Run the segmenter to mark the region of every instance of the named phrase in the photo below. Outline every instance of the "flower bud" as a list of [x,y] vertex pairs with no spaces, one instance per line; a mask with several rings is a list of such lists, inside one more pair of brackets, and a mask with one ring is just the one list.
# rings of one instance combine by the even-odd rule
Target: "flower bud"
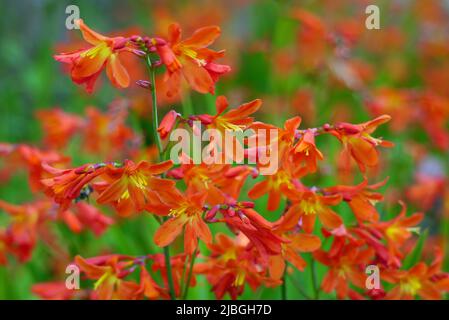
[[175,179],[182,179],[184,177],[184,173],[183,172],[180,168],[175,168],[177,169],[173,169],[167,172],[166,176]]
[[243,212],[239,210],[240,211],[237,211],[238,216],[241,218],[242,222],[246,224],[250,224],[250,222],[248,218]]
[[164,39],[160,38],[152,38],[152,43],[157,46],[162,46],[167,44],[167,43]]
[[254,208],[254,206],[255,206],[253,202],[249,201],[243,201],[239,202],[239,204],[241,207],[250,208]]
[[197,116],[198,120],[199,120],[203,123],[201,124],[208,125],[212,123],[212,121],[211,116],[206,114],[202,114],[204,115],[199,115]]
[[220,207],[221,206],[217,205],[212,208],[212,209],[208,211],[205,217],[206,222],[207,221],[210,221],[214,219],[217,213],[220,208]]
[[335,126],[337,130],[342,131],[347,134],[356,134],[360,132],[361,130],[360,126],[348,123],[340,123]]
[[165,139],[169,133],[173,128],[174,124],[175,125],[177,118],[181,115],[174,110],[170,110],[164,117],[161,122],[157,130],[161,138],[161,139]]
[[153,44],[149,44],[147,43],[145,44],[148,51],[153,53],[157,51],[157,49]]
[[160,67],[162,65],[162,61],[161,60],[157,60],[155,61],[154,61],[152,65],[154,66],[152,67]]
[[138,42],[142,40],[142,37],[141,37],[137,35],[133,35],[129,38],[130,40],[130,41],[134,42]]
[[257,168],[253,167],[251,171],[251,177],[254,179],[258,177],[259,175],[259,170]]
[[237,167],[233,167],[226,171],[224,175],[227,178],[233,178],[238,176],[248,170],[248,167],[246,166],[235,166]]
[[142,57],[146,56],[146,53],[144,51],[135,49],[132,49],[131,52],[136,55],[140,57]]
[[116,50],[119,50],[125,47],[129,39],[127,38],[120,37],[119,39],[114,42],[114,48],[112,49]]
[[152,89],[152,85],[150,81],[144,80],[138,80],[137,79],[136,84],[139,86],[145,89],[149,89],[150,90]]

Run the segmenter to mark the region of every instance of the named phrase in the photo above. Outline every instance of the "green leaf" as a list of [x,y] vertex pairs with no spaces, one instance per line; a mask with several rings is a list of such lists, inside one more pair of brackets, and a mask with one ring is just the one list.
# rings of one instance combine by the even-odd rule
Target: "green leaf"
[[421,258],[424,244],[427,238],[428,234],[428,229],[425,229],[420,235],[418,240],[413,250],[405,259],[403,265],[403,269],[408,269],[418,263],[418,262]]

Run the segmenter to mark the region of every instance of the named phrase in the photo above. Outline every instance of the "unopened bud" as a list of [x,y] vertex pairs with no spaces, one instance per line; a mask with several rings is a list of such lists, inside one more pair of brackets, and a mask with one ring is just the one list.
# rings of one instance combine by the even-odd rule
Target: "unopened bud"
[[238,176],[242,173],[243,173],[248,170],[248,167],[244,166],[235,166],[226,171],[224,175],[227,178],[233,178]]
[[215,217],[217,213],[220,208],[220,207],[221,206],[217,205],[212,208],[212,209],[208,211],[205,217],[206,220],[209,221],[213,220]]
[[252,167],[251,173],[251,177],[254,179],[258,177],[259,175],[259,171],[258,169],[254,167],[253,169]]
[[179,113],[178,113],[174,110],[170,110],[164,117],[161,122],[157,130],[158,131],[161,138],[162,139],[166,138],[173,128],[175,124],[177,119],[180,115]]
[[150,82],[146,80],[138,80],[137,79],[136,84],[139,86],[145,89],[149,89],[150,90],[152,89],[152,85],[151,82]]
[[343,131],[347,134],[356,134],[360,132],[361,130],[360,126],[348,123],[340,123],[335,126],[337,130]]
[[211,116],[210,115],[202,114],[204,115],[199,115],[197,116],[198,120],[199,120],[205,125],[211,124],[212,122]]
[[119,40],[114,41],[114,50],[118,50],[124,48],[126,45],[129,39],[127,38],[120,37],[120,38],[117,39]]
[[146,53],[144,51],[135,49],[132,49],[131,52],[136,55],[140,57],[145,57],[146,55]]
[[254,203],[250,201],[243,201],[239,202],[239,204],[241,207],[250,208],[254,208]]
[[184,174],[181,168],[176,168],[167,172],[166,176],[170,178],[177,179],[182,179],[184,176]]
[[142,37],[141,37],[137,35],[133,35],[129,38],[130,40],[130,41],[134,42],[138,42],[142,40]]
[[157,51],[157,48],[152,44],[147,44],[146,42],[146,47],[148,51],[153,53]]
[[243,223],[248,224],[250,223],[249,219],[247,217],[243,212],[239,210],[237,213],[239,217],[240,217],[243,222]]
[[159,46],[166,45],[167,43],[164,39],[160,38],[152,38],[152,43],[157,46]]
[[161,60],[157,60],[153,62],[152,65],[154,67],[160,67],[162,65],[162,61]]

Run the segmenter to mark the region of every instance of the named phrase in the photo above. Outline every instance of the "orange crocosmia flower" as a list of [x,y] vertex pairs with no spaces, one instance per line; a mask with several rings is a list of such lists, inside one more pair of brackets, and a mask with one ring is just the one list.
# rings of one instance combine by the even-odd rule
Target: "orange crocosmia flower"
[[444,193],[446,188],[446,180],[444,176],[435,176],[429,175],[422,173],[417,173],[415,180],[406,190],[406,194],[408,199],[415,205],[419,208],[424,211],[428,211],[432,209],[436,202],[442,197],[444,198]]
[[68,210],[62,213],[61,212],[61,217],[72,231],[77,233],[81,231],[86,228],[90,229],[96,236],[99,236],[105,232],[108,227],[114,223],[113,219],[103,214],[100,210],[93,206],[83,201],[78,201],[74,206],[75,210]]
[[235,300],[238,296],[242,294],[246,283],[254,290],[258,289],[262,284],[269,287],[280,285],[280,281],[271,279],[265,276],[266,270],[265,263],[261,259],[258,251],[251,248],[251,244],[246,237],[241,234],[234,239],[220,233],[215,236],[216,241],[207,245],[211,253],[205,258],[205,262],[196,265],[194,270],[198,273],[205,274],[209,283],[212,285],[212,289],[217,299],[222,299],[225,294],[229,293],[230,297]]
[[229,197],[234,199],[238,199],[241,193],[241,191],[247,179],[250,175],[254,178],[258,172],[255,168],[248,166],[242,165],[238,166],[230,167],[221,178],[217,182],[221,191]]
[[447,131],[447,121],[449,114],[449,99],[428,90],[419,96],[417,104],[420,109],[418,115],[419,115],[418,122],[423,126],[433,143],[441,150],[447,151],[449,148],[449,134]]
[[93,107],[88,107],[86,110],[86,125],[82,128],[84,145],[88,152],[100,155],[107,160],[115,158],[118,156],[122,157],[128,155],[129,146],[133,144],[133,140],[136,138],[136,134],[130,127],[126,126],[125,121],[127,117],[127,108],[115,108],[112,103],[107,113],[103,113]]
[[325,23],[320,18],[309,12],[301,9],[295,9],[292,13],[292,17],[300,22],[301,26],[300,32],[297,35],[297,42],[300,49],[304,53],[298,61],[302,67],[310,70],[319,66],[325,61],[327,52],[329,51],[328,31]]
[[366,105],[374,115],[389,114],[392,116],[391,129],[396,132],[398,131],[402,131],[410,125],[413,120],[414,114],[413,112],[407,112],[408,107],[412,102],[412,95],[410,91],[406,90],[401,90],[390,88],[381,88],[372,93],[372,96],[366,101]]
[[[255,184],[252,189],[248,192],[248,196],[252,199],[256,199],[268,193],[267,210],[275,210],[279,207],[282,196],[286,196],[284,190],[294,188],[297,183],[296,179],[304,174],[304,168],[295,164],[290,156],[294,144],[296,131],[301,122],[301,117],[294,117],[286,121],[283,128],[277,128],[273,126],[258,122],[254,123],[250,128],[256,131],[256,136],[259,129],[270,130],[274,129],[277,130],[277,137],[265,136],[257,137],[258,148],[266,149],[260,152],[266,152],[267,149],[271,152],[277,152],[277,156],[279,161],[279,168],[274,174],[266,176],[265,180]],[[272,145],[276,139],[277,150],[270,150],[275,148]],[[260,165],[258,160],[258,167]]]
[[307,188],[297,189],[290,189],[284,188],[284,191],[292,204],[286,213],[286,216],[293,215],[287,218],[298,221],[305,232],[310,233],[313,231],[317,215],[323,226],[329,229],[334,229],[339,227],[342,225],[343,221],[341,217],[329,207],[339,204],[342,200],[342,196],[338,194],[334,195],[320,195],[315,191]]
[[278,191],[281,185],[285,183],[289,184],[293,183],[295,178],[299,178],[305,175],[308,171],[307,166],[298,165],[298,155],[295,162],[295,142],[298,132],[298,128],[301,122],[301,117],[294,117],[285,121],[284,128],[278,128],[274,126],[259,122],[252,123],[250,129],[255,130],[256,134],[250,139],[257,139],[257,148],[249,147],[246,151],[250,158],[256,156],[257,165],[260,170],[266,166],[270,166],[272,163],[261,163],[261,155],[270,153],[270,156],[277,157],[278,169],[273,175],[266,180],[272,180],[270,184],[259,184],[261,195],[268,192],[271,189],[276,192],[272,193],[273,199],[267,207],[276,209],[278,206],[278,201],[280,196]]
[[[258,148],[264,147],[266,149],[270,149],[273,143],[277,142],[277,148],[276,152],[278,153],[279,162],[283,164],[290,160],[288,158],[294,144],[298,127],[300,126],[302,120],[300,116],[296,116],[285,121],[283,129],[278,127],[260,122],[254,122],[249,128],[255,130],[257,138]],[[277,135],[273,137],[269,134],[270,130],[277,130]],[[260,129],[265,130],[261,132],[264,134],[258,134]]]
[[199,164],[183,164],[179,167],[168,172],[167,176],[177,179],[182,179],[187,185],[187,189],[192,193],[207,193],[206,202],[211,205],[223,204],[229,200],[238,198],[241,190],[248,176],[255,173],[254,169],[249,166],[233,166],[226,164],[213,164],[209,165],[203,162]]
[[181,166],[169,172],[167,176],[179,179],[183,179],[187,186],[187,189],[192,193],[206,193],[207,195],[206,202],[212,205],[221,204],[225,202],[225,198],[234,196],[235,194],[230,186],[234,184],[240,185],[239,178],[243,172],[229,175],[229,171],[233,168],[228,164],[207,164],[203,162],[199,164],[195,164],[189,159],[187,155],[183,154],[181,156]]
[[229,141],[226,140],[226,134],[241,132],[241,133],[253,123],[254,118],[250,116],[258,110],[263,102],[259,99],[256,99],[247,103],[242,104],[236,108],[226,111],[228,104],[227,100],[223,95],[216,98],[216,114],[214,115],[204,114],[190,117],[191,119],[200,120],[202,124],[206,126],[207,129],[214,129],[219,131],[218,137],[214,134],[209,137],[210,141],[207,151],[209,155],[215,159],[221,159],[222,162],[229,163],[228,159],[235,162],[243,161],[238,159],[242,159],[245,155],[245,151],[243,147],[243,143],[236,136]]
[[294,178],[295,174],[285,168],[280,168],[275,174],[271,175],[265,177],[265,180],[256,183],[247,194],[252,199],[257,199],[264,195],[268,193],[267,209],[271,211],[278,209],[282,198],[285,194],[284,190],[290,188],[294,188],[295,183]]
[[338,123],[329,131],[334,135],[342,142],[344,148],[342,152],[342,157],[348,164],[350,156],[354,159],[363,173],[367,167],[375,167],[378,163],[378,150],[375,148],[379,146],[388,147],[392,147],[394,144],[388,141],[383,140],[379,138],[373,138],[371,135],[376,129],[380,125],[389,121],[391,117],[387,115],[382,115],[370,121],[360,124]]
[[114,220],[104,214],[97,208],[85,202],[81,201],[75,205],[77,208],[77,217],[83,226],[90,229],[97,236],[99,236],[105,232],[108,227],[114,223]]
[[140,274],[140,289],[142,292],[144,297],[145,297],[152,300],[152,299],[156,299],[161,297],[168,297],[168,295],[165,290],[158,286],[145,267],[142,264]]
[[401,246],[412,236],[412,232],[419,232],[419,228],[417,226],[423,218],[423,213],[415,213],[407,217],[406,214],[406,207],[404,203],[400,202],[401,206],[402,206],[400,214],[393,219],[389,221],[384,221],[375,223],[368,226],[368,228],[373,228],[381,232],[386,240],[389,251],[391,255],[391,258],[395,257],[402,258],[402,254],[400,250]]
[[52,282],[46,282],[42,283],[34,284],[31,289],[32,293],[45,300],[71,300],[78,293],[77,290],[68,289],[65,281],[56,281]]
[[102,176],[103,182],[98,182],[93,185],[94,189],[100,193],[96,201],[100,204],[112,204],[121,216],[128,216],[133,213],[142,211],[145,207],[154,197],[158,198],[165,192],[170,192],[174,187],[174,181],[159,178],[157,176],[167,171],[174,163],[170,160],[156,164],[151,164],[145,161],[141,161],[136,164],[130,160],[126,160],[122,166],[116,167],[110,165],[106,167]]
[[[222,177],[229,167],[226,165],[207,165],[203,163],[198,165],[192,164],[187,164],[181,165],[180,170],[176,170],[176,174],[181,174],[183,181],[185,181],[189,190],[193,193],[202,193],[207,195],[206,202],[213,205],[223,203],[226,195],[221,191],[217,182]],[[232,183],[230,179],[228,183]]]
[[336,290],[338,300],[339,299],[343,299],[349,296],[353,296],[357,295],[354,290],[350,288],[350,283],[351,284],[359,288],[365,288],[366,275],[365,270],[366,265],[370,263],[374,256],[374,251],[371,247],[365,248],[352,244],[348,244],[340,248],[336,252],[332,249],[328,252],[333,252],[332,255],[322,250],[318,250],[312,253],[314,258],[319,262],[329,267],[329,269],[323,280],[321,287],[324,292],[329,293]]
[[[32,252],[36,244],[39,226],[45,221],[45,217],[50,207],[50,203],[45,201],[38,201],[21,205],[13,205],[4,201],[0,200],[0,210],[6,212],[10,217],[10,223],[4,235],[4,242],[0,242],[0,246],[6,251],[6,249],[16,255],[20,262],[27,262],[31,257]],[[2,251],[0,247],[0,256]]]
[[70,160],[70,158],[62,155],[60,153],[50,150],[43,150],[24,144],[0,144],[0,163],[1,167],[0,172],[0,181],[5,182],[10,178],[13,173],[20,169],[21,171],[25,167],[28,172],[28,180],[31,191],[36,192],[44,188],[41,179],[46,177],[46,173],[42,166],[43,163],[54,165],[56,166],[64,164]]
[[305,131],[305,133],[301,135],[301,137],[299,141],[296,145],[293,152],[294,154],[294,162],[298,161],[300,163],[305,163],[305,168],[306,166],[308,172],[312,173],[316,172],[317,168],[317,160],[323,160],[324,158],[322,153],[318,149],[315,144],[315,132],[309,129]]
[[380,182],[369,186],[366,177],[363,182],[355,186],[348,186],[340,185],[326,188],[323,190],[326,195],[339,194],[342,196],[344,201],[346,201],[358,220],[361,221],[374,222],[379,220],[379,214],[374,206],[376,202],[383,200],[383,195],[373,191],[383,186],[389,180],[387,178]]
[[191,255],[197,247],[198,238],[201,238],[204,242],[209,243],[212,239],[211,231],[209,229],[202,216],[205,210],[204,208],[204,204],[207,194],[201,193],[185,196],[179,192],[177,192],[172,194],[172,199],[169,204],[169,208],[168,215],[171,217],[165,222],[161,226],[156,232],[154,236],[154,240],[157,245],[161,247],[164,247],[172,243],[179,235],[185,227],[184,234],[184,249],[186,254]]
[[43,189],[45,187],[41,180],[49,175],[48,174],[41,164],[45,164],[55,166],[64,164],[68,162],[70,158],[64,156],[54,151],[43,151],[31,146],[24,145],[20,145],[17,147],[17,151],[19,154],[21,162],[23,161],[28,168],[29,176],[29,184],[33,192]]
[[40,110],[36,112],[36,117],[40,120],[44,133],[44,143],[52,148],[62,148],[66,146],[70,139],[83,125],[83,119],[76,115],[67,113],[58,108],[47,110]]
[[45,194],[51,198],[60,205],[59,211],[62,212],[68,209],[73,201],[80,195],[80,193],[85,186],[94,179],[104,173],[106,165],[105,163],[97,164],[86,164],[78,168],[66,169],[57,169],[43,163],[42,166],[47,173],[52,176],[41,181],[45,187],[44,190]]
[[224,217],[218,221],[224,222],[233,230],[241,232],[248,238],[250,242],[257,250],[262,260],[267,263],[270,255],[277,255],[281,253],[282,249],[282,243],[289,241],[273,232],[274,224],[268,221],[253,209],[249,208],[242,208],[237,210],[237,212],[228,210]]
[[125,88],[129,86],[130,78],[126,70],[119,60],[119,53],[126,50],[128,39],[121,37],[116,37],[110,38],[102,35],[92,30],[84,23],[82,19],[75,20],[82,33],[83,37],[92,47],[69,53],[63,53],[54,56],[55,60],[60,62],[69,64],[71,68],[70,73],[71,73],[72,81],[78,84],[85,84],[88,93],[92,92],[95,83],[102,70],[106,68],[106,73],[113,85],[119,88]]
[[132,260],[128,261],[121,261],[122,256],[114,255],[112,256],[99,257],[86,260],[80,256],[75,256],[75,263],[89,279],[97,280],[94,285],[94,298],[101,300],[134,300],[140,298],[141,293],[140,286],[136,283],[122,279],[129,274],[129,271],[124,269],[132,266],[134,262]]
[[157,130],[161,139],[165,139],[172,130],[180,114],[178,113],[174,110],[170,110],[164,117],[160,123],[158,128]]
[[313,90],[309,89],[302,88],[295,91],[290,99],[290,104],[293,112],[300,114],[307,124],[316,123],[317,119],[317,109],[316,102],[314,99]]
[[291,215],[283,215],[275,224],[274,232],[289,240],[290,241],[282,244],[282,251],[280,255],[274,255],[270,256],[269,266],[270,276],[274,279],[280,280],[284,273],[286,266],[286,261],[289,262],[299,270],[303,271],[306,266],[306,261],[298,254],[301,252],[312,252],[319,249],[321,245],[321,241],[319,237],[311,234],[301,233],[292,233],[288,232],[295,229],[297,225],[297,219]]
[[327,254],[332,257],[338,255],[340,251],[343,247],[347,245],[352,246],[360,246],[366,243],[365,239],[360,239],[354,235],[356,227],[347,229],[343,223],[341,226],[335,229],[329,230],[322,228],[321,231],[323,235],[326,239],[333,237],[332,245]]
[[253,123],[254,119],[251,115],[259,110],[262,104],[262,100],[258,99],[243,104],[235,108],[225,112],[229,105],[227,98],[224,96],[218,96],[216,100],[216,113],[214,116],[206,114],[196,116],[199,120],[209,128],[218,129],[224,135],[226,130],[233,131],[242,131],[249,127]]
[[408,270],[390,269],[385,270],[382,274],[382,278],[387,282],[395,284],[395,286],[389,291],[387,293],[385,298],[389,300],[397,300],[401,299],[408,300],[414,299],[417,295],[426,300],[441,300],[443,297],[442,293],[449,292],[449,274],[441,271],[443,256],[441,250],[437,247],[435,258],[430,266],[423,262],[419,262]]
[[181,30],[179,24],[173,24],[169,26],[168,44],[158,45],[157,49],[162,61],[167,69],[165,76],[165,80],[168,88],[167,93],[168,96],[176,95],[180,90],[181,84],[181,76],[183,76],[192,89],[201,93],[214,93],[215,89],[215,84],[221,75],[227,73],[232,69],[228,66],[214,63],[215,60],[224,56],[224,50],[217,52],[207,48],[210,45],[218,38],[221,32],[220,28],[216,26],[212,26],[201,28],[195,31],[191,37],[181,41]]
[[351,236],[355,235],[359,236],[358,241],[364,242],[375,250],[376,255],[376,259],[378,262],[388,266],[390,268],[399,268],[402,263],[401,261],[402,257],[395,256],[392,252],[384,242],[383,240],[385,237],[383,233],[367,225],[359,224],[358,226],[350,229],[353,234],[347,234]]

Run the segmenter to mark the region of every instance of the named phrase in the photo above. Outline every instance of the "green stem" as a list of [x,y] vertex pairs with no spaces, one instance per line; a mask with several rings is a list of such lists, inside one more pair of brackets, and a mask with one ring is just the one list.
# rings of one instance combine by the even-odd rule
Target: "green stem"
[[188,275],[187,280],[185,283],[185,287],[183,295],[183,300],[185,300],[186,299],[188,294],[189,286],[193,272],[194,261],[195,261],[198,249],[198,246],[197,246],[191,257],[190,262],[189,271]]
[[[158,149],[159,160],[161,160],[163,150],[161,141],[157,130],[159,125],[158,122],[157,96],[155,77],[155,70],[152,64],[151,59],[149,53],[146,56],[146,63],[149,73],[152,86],[151,92],[152,94],[152,107],[153,125],[153,129],[154,139]],[[163,250],[165,258],[166,269],[169,289],[169,293],[172,300],[176,300],[171,264],[170,254],[169,247],[165,246]]]
[[315,261],[312,256],[311,267],[312,279],[314,294],[314,299],[319,299],[319,289],[317,280],[316,271]]
[[150,80],[152,87],[151,94],[152,92],[152,107],[153,125],[153,129],[154,139],[158,149],[159,153],[159,158],[161,155],[163,150],[161,141],[157,130],[159,126],[158,121],[157,95],[156,89],[155,78],[155,70],[153,67],[149,54],[147,54],[146,57],[146,62],[147,66],[150,76]]
[[286,286],[287,273],[285,270],[284,273],[282,277],[282,281],[283,281],[281,288],[281,294],[282,300],[287,300],[287,284]]
[[165,246],[164,248],[164,252],[167,275],[168,280],[169,292],[170,296],[172,300],[176,300],[175,292],[174,288],[174,284],[172,275],[171,262],[169,248],[169,246]]

